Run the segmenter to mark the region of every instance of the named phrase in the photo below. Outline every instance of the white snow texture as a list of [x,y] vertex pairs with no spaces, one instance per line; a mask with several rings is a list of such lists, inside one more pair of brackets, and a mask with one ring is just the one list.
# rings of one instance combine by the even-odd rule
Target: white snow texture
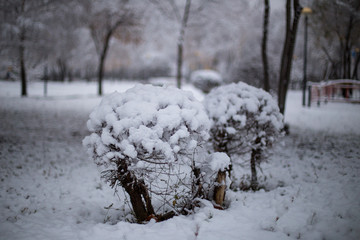
[[216,152],[210,155],[210,163],[209,163],[211,168],[214,172],[221,171],[225,171],[225,170],[230,164],[230,159],[226,153],[220,152]]

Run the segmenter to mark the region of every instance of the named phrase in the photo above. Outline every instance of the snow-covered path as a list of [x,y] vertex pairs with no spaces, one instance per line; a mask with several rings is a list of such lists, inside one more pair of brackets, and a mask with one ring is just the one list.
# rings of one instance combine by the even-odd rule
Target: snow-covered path
[[[270,191],[248,192],[228,192],[227,197],[230,204],[229,208],[223,211],[217,210],[206,204],[193,215],[176,217],[164,222],[141,225],[118,221],[128,209],[119,200],[123,194],[117,195],[104,183],[99,179],[99,173],[94,163],[89,160],[80,142],[87,133],[85,124],[92,109],[101,100],[96,97],[86,96],[74,98],[56,97],[44,99],[39,97],[21,98],[11,96],[12,90],[0,88],[0,239],[197,239],[360,239],[360,105],[339,104],[333,103],[309,109],[300,108],[300,92],[289,92],[286,119],[290,124],[290,135],[284,138],[283,144],[276,147],[270,161],[262,166],[264,178]],[[113,207],[109,211],[103,208],[113,203]],[[82,88],[74,84],[73,89]],[[128,87],[120,86],[120,91]]]

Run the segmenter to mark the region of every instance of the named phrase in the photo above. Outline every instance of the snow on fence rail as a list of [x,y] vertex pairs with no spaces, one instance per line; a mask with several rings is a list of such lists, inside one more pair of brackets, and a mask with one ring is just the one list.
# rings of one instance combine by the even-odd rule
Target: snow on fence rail
[[308,106],[310,106],[311,102],[315,102],[319,105],[321,101],[325,102],[341,102],[360,103],[360,81],[354,80],[342,79],[344,80],[339,80],[323,81],[318,83],[312,82],[309,83],[309,90],[308,88],[309,93]]

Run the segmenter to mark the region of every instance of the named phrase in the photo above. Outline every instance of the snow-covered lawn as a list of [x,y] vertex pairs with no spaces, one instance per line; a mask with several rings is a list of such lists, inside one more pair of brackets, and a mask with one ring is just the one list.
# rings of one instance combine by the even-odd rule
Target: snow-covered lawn
[[[87,135],[86,123],[89,114],[101,99],[96,96],[96,83],[49,83],[48,98],[42,98],[42,83],[33,83],[29,85],[29,98],[19,98],[19,83],[0,81],[0,239],[152,239],[215,239],[360,239],[360,105],[335,103],[307,108],[301,108],[301,92],[289,91],[285,119],[290,125],[290,135],[285,137],[281,144],[275,148],[269,162],[262,165],[263,176],[269,191],[249,192],[227,192],[229,208],[225,210],[217,210],[207,203],[194,214],[187,216],[178,216],[161,223],[150,222],[142,225],[117,220],[123,219],[129,208],[118,199],[124,197],[121,191],[117,194],[99,179],[100,175],[96,166],[88,157],[81,143],[82,139]],[[114,91],[124,91],[135,83],[129,82],[106,82],[104,87],[106,94]],[[194,95],[201,100],[203,96],[191,87],[186,85],[186,89],[196,91]],[[243,169],[247,174],[251,170]],[[105,208],[112,204],[110,210]]]

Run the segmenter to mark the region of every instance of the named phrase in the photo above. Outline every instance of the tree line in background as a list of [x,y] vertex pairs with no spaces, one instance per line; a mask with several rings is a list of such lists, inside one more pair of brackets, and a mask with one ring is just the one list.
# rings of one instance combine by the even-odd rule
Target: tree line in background
[[[103,77],[147,79],[158,76],[176,76],[179,88],[183,78],[188,76],[195,69],[214,69],[220,72],[226,82],[243,81],[270,91],[277,91],[280,109],[282,113],[286,97],[286,92],[291,80],[296,82],[302,80],[303,30],[298,26],[304,24],[301,20],[302,1],[297,0],[259,1],[175,0],[162,1],[152,0],[144,1],[128,0],[93,1],[87,0],[0,0],[0,7],[0,57],[1,75],[11,78],[10,73],[16,73],[17,78],[21,80],[23,97],[27,95],[26,84],[29,79],[39,78],[46,74],[52,80],[71,80],[75,78],[90,79],[96,78],[99,83],[98,94],[102,94],[101,84]],[[313,12],[309,17],[310,34],[309,41],[308,79],[312,81],[344,78],[359,79],[360,46],[359,1],[353,0],[310,1],[310,7]]]
[[323,78],[336,79],[359,79],[358,71],[360,58],[360,1],[352,1],[348,0],[338,1],[323,1],[314,1],[313,8],[316,9],[321,9],[321,11],[315,11],[313,15],[313,20],[310,24],[312,32],[314,35],[315,45],[325,57],[324,61]]

